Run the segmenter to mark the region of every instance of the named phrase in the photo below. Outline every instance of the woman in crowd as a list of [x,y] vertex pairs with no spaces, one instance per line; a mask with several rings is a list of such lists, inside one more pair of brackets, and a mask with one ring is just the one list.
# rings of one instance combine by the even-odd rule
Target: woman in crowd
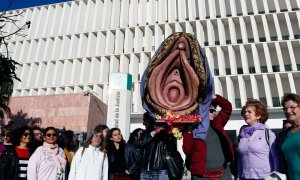
[[103,124],[101,124],[97,125],[94,129],[94,131],[101,132],[104,138],[105,139],[107,135],[109,130],[108,126]]
[[29,144],[31,140],[31,133],[32,135],[30,128],[26,126],[16,129],[13,133],[12,141],[13,141],[14,148],[9,148],[5,150],[1,156],[0,161],[0,179],[7,180],[26,180],[27,178],[26,173],[27,175],[27,167],[28,161],[30,157],[31,152],[29,148]]
[[66,179],[68,179],[68,177],[71,165],[72,160],[77,150],[76,139],[76,138],[73,131],[69,130],[65,131],[64,131],[61,137],[61,142],[60,140],[59,147],[60,147],[64,150],[65,156],[66,154],[67,164],[65,174]]
[[275,134],[271,130],[267,129],[265,123],[268,119],[269,114],[268,113],[266,105],[257,100],[249,100],[242,108],[241,114],[247,124],[241,128],[236,145],[238,156],[237,163],[238,169],[237,174],[239,179],[262,179],[264,178],[273,171],[279,171],[279,158],[274,141],[275,141]]
[[44,142],[42,146],[38,147],[34,153],[29,160],[28,167],[27,175],[29,180],[63,180],[65,176],[65,174],[64,176],[66,163],[65,155],[62,149],[58,147],[57,142],[56,144],[58,134],[57,130],[53,127],[47,127],[43,132],[43,136]]
[[300,96],[296,94],[292,93],[288,93],[283,96],[281,103],[282,107],[283,107],[283,111],[287,120],[291,121],[294,125],[288,130],[284,136],[281,136],[281,140],[280,144],[281,152],[283,153],[285,161],[285,165],[289,179],[295,180],[299,180],[300,178],[300,144],[299,140],[300,138]]
[[129,180],[133,178],[130,176],[136,172],[136,170],[137,152],[134,147],[128,144],[126,144],[122,136],[120,129],[116,128],[111,128],[113,129],[110,129],[106,138],[106,143],[108,156],[109,166],[109,179],[112,180],[118,180],[120,179],[125,180]]
[[2,145],[1,143],[0,145],[0,155],[7,149],[12,148],[13,146],[11,138],[11,132],[13,131],[13,127],[8,125],[4,126],[1,130]]
[[143,131],[144,130],[140,128],[136,128],[130,135],[129,139],[127,143],[130,144],[134,144],[135,141],[139,139]]
[[108,159],[106,155],[106,151],[102,143],[104,139],[103,137],[102,130],[98,129],[95,129],[94,133],[89,136],[83,147],[79,148],[74,157],[72,161],[71,168],[69,176],[69,180],[107,180],[108,178]]

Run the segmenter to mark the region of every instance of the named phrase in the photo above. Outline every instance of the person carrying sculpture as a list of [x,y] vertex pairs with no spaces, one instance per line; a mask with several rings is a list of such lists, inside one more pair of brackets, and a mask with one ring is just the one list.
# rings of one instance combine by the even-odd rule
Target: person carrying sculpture
[[165,162],[162,156],[165,154],[166,148],[163,147],[166,145],[170,151],[175,151],[177,147],[176,146],[175,138],[167,133],[165,127],[159,127],[155,128],[155,119],[148,114],[149,113],[144,113],[143,118],[143,123],[147,129],[141,134],[141,136],[135,143],[136,146],[141,149],[141,153],[139,163],[141,170],[140,180],[145,180],[157,179],[162,180],[169,180],[168,176],[167,169]]
[[[191,172],[193,180],[206,178],[223,179],[230,179],[231,175],[229,165],[233,160],[233,148],[230,140],[224,129],[224,127],[228,121],[230,117],[232,110],[232,106],[230,102],[226,99],[219,95],[213,95],[212,98],[213,100],[209,109],[210,113],[210,125],[207,131],[206,141],[199,139],[193,138],[192,125],[188,126],[187,132],[184,133],[183,138],[183,152],[187,155],[187,159],[191,163],[186,163],[187,167]],[[217,105],[221,107],[220,111],[217,115],[216,110]]]

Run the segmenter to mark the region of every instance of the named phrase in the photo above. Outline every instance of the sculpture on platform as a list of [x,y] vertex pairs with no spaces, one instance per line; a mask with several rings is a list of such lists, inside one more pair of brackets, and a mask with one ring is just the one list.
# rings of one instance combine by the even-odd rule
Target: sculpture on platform
[[141,85],[141,95],[143,106],[148,113],[159,121],[166,121],[171,126],[175,127],[175,123],[195,123],[200,122],[201,110],[199,110],[199,106],[204,102],[208,95],[213,90],[211,76],[207,61],[205,56],[202,52],[196,38],[191,34],[180,32],[171,35],[163,41],[159,48],[146,69],[142,78]]

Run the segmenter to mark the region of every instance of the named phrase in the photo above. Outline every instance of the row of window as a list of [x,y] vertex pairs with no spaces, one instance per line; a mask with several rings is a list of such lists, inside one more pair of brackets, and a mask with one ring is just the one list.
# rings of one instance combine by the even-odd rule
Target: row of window
[[[273,72],[280,72],[280,68],[279,65],[273,65],[272,68]],[[268,66],[260,66],[261,72],[262,73],[269,73],[267,67]],[[285,71],[292,71],[292,65],[290,64],[286,64],[288,65],[284,65],[285,69]],[[249,67],[249,72],[250,74],[254,74],[256,73],[255,68],[256,67]],[[237,74],[244,74],[243,69],[240,67],[238,67],[237,70]],[[227,75],[231,75],[231,68],[225,68],[226,74]],[[221,75],[219,73],[219,69],[214,69],[214,75],[219,76],[217,75]],[[300,71],[300,64],[297,64],[297,70]]]
[[[280,12],[289,12],[287,11],[292,12],[287,9],[280,9]],[[266,12],[264,11],[259,11],[258,14],[266,14]],[[296,11],[300,9],[296,7],[291,9],[293,10],[291,11]],[[237,16],[246,16],[242,14],[244,13],[237,13]],[[270,10],[269,13],[276,13],[276,10]],[[252,12],[248,12],[248,15],[253,15],[256,13]],[[232,14],[227,14],[226,17],[232,17]],[[221,15],[216,15],[216,18],[221,18]],[[206,19],[210,19],[210,16],[206,16]],[[196,17],[196,20],[200,19],[198,18],[200,17]],[[185,20],[189,20],[188,18]]]
[[[272,97],[273,108],[274,107],[280,107],[281,105],[281,103],[280,105],[281,101],[279,97]],[[236,108],[242,108],[243,105],[241,103],[241,99],[235,99],[235,102]],[[263,97],[259,99],[262,103],[267,104],[267,102],[266,98]],[[248,100],[249,100],[253,98],[248,98]]]
[[[284,36],[282,36],[282,40],[289,40],[290,38],[290,36],[288,35]],[[271,41],[278,41],[278,36],[272,36],[271,39]],[[266,42],[266,38],[265,37],[261,37],[260,39],[259,37],[259,42]],[[253,43],[254,41],[255,43],[254,38],[248,38],[248,43]],[[242,44],[244,43],[242,39],[237,39],[237,44]],[[298,34],[296,35],[294,35],[294,39],[300,39],[300,35]],[[226,40],[226,44],[232,44],[231,40]],[[215,45],[220,45],[220,41],[215,41]],[[204,46],[209,46],[208,42],[204,42]]]

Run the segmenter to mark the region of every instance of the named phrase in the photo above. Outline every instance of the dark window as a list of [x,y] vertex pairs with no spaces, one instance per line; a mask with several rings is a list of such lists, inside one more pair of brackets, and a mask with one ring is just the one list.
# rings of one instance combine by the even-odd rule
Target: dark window
[[253,12],[248,12],[248,15],[253,15],[255,13]]
[[243,74],[243,69],[241,68],[237,68],[237,73],[239,74]]
[[300,64],[297,64],[297,70],[300,71]]
[[254,42],[254,38],[249,38],[248,41],[249,43]]
[[218,15],[217,14],[216,18],[220,18],[222,16]]
[[231,75],[231,69],[229,68],[224,69],[226,70],[226,75]]
[[280,107],[281,106],[280,103],[280,98],[278,97],[272,97],[273,105],[273,107]]
[[261,66],[261,72],[263,73],[267,73],[268,71],[267,66]]
[[219,41],[215,41],[215,45],[220,45],[220,42]]
[[272,65],[273,72],[280,72],[280,70],[279,65],[274,65],[273,67]]
[[226,17],[231,17],[232,15],[231,14],[227,14]]
[[267,105],[267,103],[266,98],[260,98],[260,100],[263,104]]
[[295,40],[296,39],[300,39],[300,35],[294,35]]
[[214,69],[214,75],[219,75],[219,69]]
[[249,67],[249,73],[256,73],[255,68],[256,67]]
[[285,35],[287,36],[282,36],[282,39],[285,40],[289,40],[289,35]]
[[238,39],[237,42],[238,43],[243,43],[243,40],[242,39]]
[[278,37],[276,36],[272,36],[271,39],[271,41],[277,41],[278,39]]
[[289,65],[285,65],[285,71],[292,71],[292,67],[291,64],[287,64]]
[[231,44],[231,40],[226,40],[226,44]]
[[270,10],[269,13],[273,13],[277,11],[275,10]]
[[235,99],[235,102],[236,108],[241,108],[242,107],[241,104],[241,99]]
[[260,40],[258,41],[262,42],[266,42],[266,38],[264,37],[258,39]]
[[204,46],[208,46],[208,42],[204,42]]

